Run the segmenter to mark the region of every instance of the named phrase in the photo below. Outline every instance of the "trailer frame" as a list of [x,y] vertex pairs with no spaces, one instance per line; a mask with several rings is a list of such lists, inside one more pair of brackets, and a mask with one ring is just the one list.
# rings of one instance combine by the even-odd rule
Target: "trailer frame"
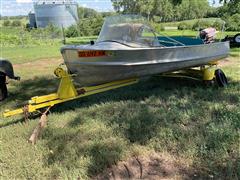
[[[55,69],[54,73],[57,77],[61,79],[59,85],[57,92],[51,94],[40,96],[36,96],[31,98],[28,102],[29,103],[22,108],[11,110],[7,110],[3,113],[3,117],[9,117],[21,114],[24,114],[26,119],[30,113],[37,112],[41,109],[46,108],[50,109],[52,107],[58,104],[78,99],[84,97],[92,95],[111,90],[122,87],[138,83],[140,78],[133,78],[122,80],[115,81],[99,85],[86,87],[76,88],[73,82],[72,76],[75,76],[69,74],[67,70],[63,69],[61,66]],[[217,77],[216,70],[217,72],[217,61],[207,65],[201,66],[200,65],[200,69],[190,68],[192,69],[184,69],[176,72],[164,73],[159,76],[176,77],[185,77],[197,80],[202,80],[205,82],[213,82]]]

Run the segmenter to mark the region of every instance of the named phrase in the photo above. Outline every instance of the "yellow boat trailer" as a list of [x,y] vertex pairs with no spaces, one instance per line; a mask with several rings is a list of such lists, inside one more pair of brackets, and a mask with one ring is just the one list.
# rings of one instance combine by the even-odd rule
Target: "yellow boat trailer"
[[99,93],[118,88],[129,85],[134,84],[138,82],[138,79],[136,78],[129,79],[125,80],[121,80],[108,83],[96,86],[88,87],[83,87],[79,89],[76,89],[73,83],[72,77],[67,72],[67,71],[62,68],[58,67],[54,72],[57,77],[61,78],[57,93],[42,96],[38,96],[31,98],[26,106],[22,108],[14,110],[6,110],[3,114],[4,117],[8,117],[20,114],[26,114],[36,112],[41,109],[46,108],[52,107],[58,104],[77,99],[87,96]]
[[[72,76],[67,73],[68,72],[59,66],[54,72],[57,77],[61,79],[57,92],[52,94],[42,96],[38,96],[34,97],[29,100],[28,104],[22,108],[14,110],[6,110],[3,114],[4,117],[8,117],[20,114],[25,114],[25,116],[30,113],[37,112],[41,109],[46,108],[50,108],[58,104],[77,99],[95,94],[118,88],[134,84],[140,80],[137,78],[133,78],[125,80],[121,80],[90,87],[84,87],[77,89],[76,88],[73,83]],[[192,76],[191,74],[200,75],[201,80],[207,81],[211,81],[215,78],[216,62],[214,64],[203,66],[199,70],[193,69],[189,69],[181,71],[181,73],[176,73],[162,74],[163,76],[180,77],[186,77],[183,73],[187,74],[187,77]]]

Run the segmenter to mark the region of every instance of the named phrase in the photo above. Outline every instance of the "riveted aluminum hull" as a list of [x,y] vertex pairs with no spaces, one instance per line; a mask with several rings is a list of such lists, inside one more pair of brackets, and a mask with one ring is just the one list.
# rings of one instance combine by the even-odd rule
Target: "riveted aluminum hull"
[[[219,60],[228,56],[229,50],[229,42],[217,42],[219,43],[206,44],[189,46],[173,47],[141,48],[133,48],[127,47],[113,43],[107,43],[99,45],[71,46],[64,46],[61,50],[66,65],[71,73],[76,74],[74,78],[74,82],[83,86],[90,86],[123,79],[152,75],[167,72],[179,70],[185,68],[203,65],[213,61]],[[78,57],[78,51],[82,51],[84,50],[101,50],[106,51],[111,55],[104,57],[90,57],[86,58]]]

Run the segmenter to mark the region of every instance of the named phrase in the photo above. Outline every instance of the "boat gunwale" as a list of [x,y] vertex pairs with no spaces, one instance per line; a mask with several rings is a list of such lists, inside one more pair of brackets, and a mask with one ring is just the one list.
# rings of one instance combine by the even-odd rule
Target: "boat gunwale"
[[[99,51],[97,50],[106,51],[129,51],[146,50],[158,50],[175,49],[185,48],[198,47],[206,47],[214,45],[227,44],[228,44],[228,47],[230,47],[230,41],[225,41],[223,42],[217,42],[206,44],[193,45],[177,46],[165,47],[167,46],[161,47],[148,47],[138,48],[140,47],[135,48],[133,47],[129,48],[129,47],[125,49],[116,49],[104,48],[100,49],[100,48],[93,49],[86,47],[82,47],[88,45],[90,46],[88,47],[94,47],[94,45],[87,44],[83,45],[68,45],[61,47],[61,51],[62,55],[65,50],[78,50],[95,51]],[[112,43],[116,43],[114,42],[109,42]]]
[[[117,62],[75,62],[73,61],[67,63],[74,64],[79,64],[89,66],[133,66],[150,65],[158,64],[171,63],[176,63],[180,61],[161,61],[161,62],[157,60],[152,60],[150,61],[146,61],[139,63],[132,63],[126,62],[128,63],[120,62],[121,63]],[[196,58],[193,60],[202,59],[216,59],[214,58],[223,59],[225,58],[229,55],[225,54],[219,54],[221,55],[209,56],[205,58]],[[194,59],[189,59],[187,60],[183,60],[186,61],[190,61]],[[214,61],[216,60],[211,60]],[[209,62],[211,62],[210,60]]]

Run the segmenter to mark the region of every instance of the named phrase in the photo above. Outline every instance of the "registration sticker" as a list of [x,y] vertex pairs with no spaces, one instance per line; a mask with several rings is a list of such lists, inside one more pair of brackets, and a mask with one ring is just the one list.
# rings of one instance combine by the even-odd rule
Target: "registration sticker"
[[100,50],[94,51],[96,50],[92,51],[91,50],[89,51],[78,51],[78,56],[81,57],[95,57],[108,56],[108,53],[105,51]]

